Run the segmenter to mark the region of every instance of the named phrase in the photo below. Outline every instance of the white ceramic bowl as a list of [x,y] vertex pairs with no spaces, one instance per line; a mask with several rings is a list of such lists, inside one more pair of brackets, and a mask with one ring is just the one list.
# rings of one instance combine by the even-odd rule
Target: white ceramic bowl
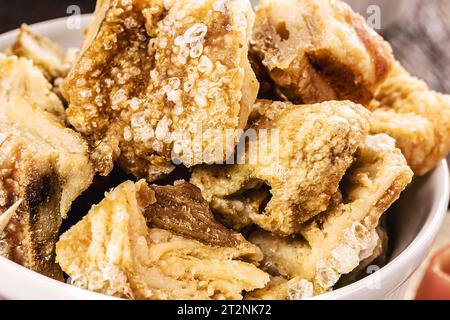
[[[449,186],[449,174],[446,162],[442,161],[438,168],[425,177],[416,179],[409,189],[405,192],[389,214],[389,225],[391,229],[392,255],[389,263],[380,270],[362,280],[345,287],[317,297],[319,299],[397,299],[402,298],[409,278],[426,256],[441,226],[446,214],[450,191]],[[109,297],[83,290],[51,279],[26,269],[0,256],[0,298],[13,299],[111,299]],[[65,18],[40,23],[32,26],[33,30],[54,40],[64,48],[79,47],[82,40],[82,31],[89,21],[89,16],[83,16],[80,21],[82,28],[76,29],[69,29],[67,25],[73,26],[73,18],[69,21]],[[17,31],[13,31],[0,36],[0,51],[9,46],[17,35]]]

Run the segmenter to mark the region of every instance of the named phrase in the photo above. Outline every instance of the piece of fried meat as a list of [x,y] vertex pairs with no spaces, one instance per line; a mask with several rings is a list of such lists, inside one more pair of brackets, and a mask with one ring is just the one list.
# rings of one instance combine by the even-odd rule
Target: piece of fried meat
[[63,107],[55,95],[49,90],[49,83],[28,60],[11,57],[0,57],[0,209],[2,220],[0,231],[0,254],[30,269],[54,278],[62,279],[62,272],[55,262],[54,248],[62,220],[67,215],[72,203],[92,182],[94,171],[89,159],[87,144],[80,135],[65,126],[61,118],[51,112]]
[[[329,102],[313,105],[296,105],[281,102],[261,101],[256,105],[252,114],[253,121],[240,142],[247,147],[236,150],[236,165],[201,166],[194,169],[191,182],[200,188],[204,197],[212,203],[238,195],[267,188],[271,197],[262,212],[251,210],[249,218],[263,229],[283,235],[289,235],[295,233],[300,225],[326,209],[331,197],[336,193],[340,181],[353,161],[354,154],[368,131],[367,110],[361,106],[350,102]],[[246,136],[250,138],[247,144]]]
[[201,242],[206,245],[221,247],[239,248],[241,251],[241,258],[251,262],[259,262],[263,258],[259,251],[252,245],[239,233],[233,232],[225,227],[216,220],[210,208],[208,203],[203,197],[199,188],[189,183],[182,181],[177,181],[174,186],[169,185],[163,186],[152,185],[148,186],[155,192],[156,202],[148,206],[145,210],[145,216],[148,222],[149,227],[153,227],[167,230],[173,232],[186,238],[190,238]]
[[256,9],[256,18],[251,50],[257,56],[278,89],[293,103],[314,103],[332,100],[349,100],[366,105],[371,101],[377,90],[389,73],[393,59],[391,46],[368,26],[363,18],[342,1],[328,0],[261,0]]
[[23,57],[31,60],[35,65],[39,67],[49,81],[53,81],[57,78],[64,78],[68,73],[70,68],[70,64],[65,54],[57,44],[42,36],[33,32],[28,25],[23,24],[20,29],[19,35],[11,48],[11,53],[19,57]]
[[341,186],[341,191],[334,196],[328,209],[304,225],[300,229],[300,236],[283,238],[264,231],[255,231],[248,239],[260,247],[264,255],[263,269],[274,275],[288,279],[306,280],[299,289],[301,293],[308,291],[318,294],[328,291],[334,286],[343,274],[347,274],[354,270],[360,263],[373,255],[379,244],[379,236],[376,230],[381,216],[398,198],[400,194],[412,180],[413,174],[400,150],[395,147],[395,141],[387,135],[382,134],[367,137],[364,144],[359,149],[356,162],[347,173]]
[[[269,280],[269,276],[251,263],[243,261],[248,255],[248,248],[252,246],[254,252],[260,251],[249,243],[242,246],[229,245],[229,240],[225,240],[224,245],[195,240],[191,232],[187,237],[181,235],[187,230],[170,231],[175,226],[171,223],[178,217],[181,221],[190,221],[194,218],[189,211],[190,207],[185,205],[186,212],[181,214],[182,207],[166,201],[173,194],[173,190],[169,190],[169,196],[163,195],[165,190],[149,186],[142,180],[135,184],[130,181],[126,182],[110,192],[100,204],[93,207],[86,217],[63,235],[57,245],[57,259],[63,270],[71,276],[74,285],[94,291],[120,297],[139,299],[241,299],[243,292],[263,287]],[[154,223],[168,228],[164,229],[153,226],[152,216],[156,217]],[[196,213],[198,204],[194,203],[193,208]],[[154,206],[150,211],[146,208]],[[166,213],[170,218],[165,218]],[[246,242],[242,237],[241,242]]]
[[422,81],[412,76],[397,62],[389,77],[383,84],[379,92],[369,107],[373,111],[370,120],[372,133],[385,133],[396,139],[397,147],[401,149],[411,167],[416,175],[424,175],[434,168],[450,151],[450,96],[433,91]]
[[[152,180],[169,173],[173,169],[171,159],[189,167],[196,164],[224,161],[227,155],[232,153],[238,137],[237,129],[242,129],[246,125],[250,107],[254,103],[258,89],[258,83],[248,61],[248,44],[255,15],[248,0],[186,0],[178,1],[148,0],[114,1],[98,1],[94,21],[74,67],[63,85],[63,93],[69,102],[67,113],[70,123],[90,141],[97,170],[104,174],[110,173],[116,159],[123,169],[137,177]],[[225,137],[231,141],[223,146]]]
[[34,65],[32,61],[25,58],[19,58],[15,56],[8,56],[0,55],[0,97],[3,105],[7,99],[16,96],[21,96],[39,108],[52,114],[63,120],[65,119],[65,113],[63,104],[56,94],[52,93],[52,86],[44,76],[39,68]]

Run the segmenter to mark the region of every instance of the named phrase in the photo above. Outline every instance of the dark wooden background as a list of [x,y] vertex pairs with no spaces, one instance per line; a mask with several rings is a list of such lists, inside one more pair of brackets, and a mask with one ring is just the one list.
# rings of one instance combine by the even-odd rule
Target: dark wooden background
[[[434,89],[445,92],[450,93],[450,0],[409,0],[411,3],[408,12],[399,12],[397,22],[387,28],[383,34],[392,44],[398,58],[412,73],[425,79]],[[92,12],[95,6],[95,0],[0,0],[0,33],[16,28],[24,21],[29,24],[49,19],[66,16],[68,6],[75,4],[79,6],[82,13]]]
[[425,79],[431,87],[441,92],[450,93],[450,0],[410,0],[412,9],[400,14],[396,23],[388,27],[384,34],[385,38],[390,41],[394,49],[396,56],[405,66],[412,73]]
[[78,5],[83,13],[89,13],[94,11],[96,0],[0,0],[0,33],[2,33],[18,27],[23,21],[29,24],[55,18],[63,17],[67,15],[67,8],[71,5]]

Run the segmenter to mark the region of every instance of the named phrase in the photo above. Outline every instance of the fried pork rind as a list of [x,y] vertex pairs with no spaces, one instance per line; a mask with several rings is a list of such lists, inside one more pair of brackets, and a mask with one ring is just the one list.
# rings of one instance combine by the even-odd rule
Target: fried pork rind
[[207,202],[202,196],[200,189],[190,183],[184,182],[180,182],[173,186],[159,186],[153,185],[149,187],[155,192],[156,199],[156,203],[152,204],[145,209],[145,214],[150,226],[167,230],[187,238],[197,240],[206,245],[221,247],[239,248],[242,252],[240,258],[253,262],[259,262],[263,258],[260,250],[246,240],[241,234],[231,231],[216,221]]
[[[363,107],[349,102],[330,102],[314,105],[295,106],[289,103],[261,101],[255,106],[252,118],[256,120],[249,127],[254,130],[256,139],[248,143],[247,152],[241,153],[235,165],[205,166],[194,169],[191,182],[200,188],[204,197],[210,202],[241,194],[250,190],[256,190],[264,185],[269,186],[271,198],[261,215],[257,212],[249,212],[250,219],[264,229],[283,235],[289,235],[295,233],[300,225],[326,209],[333,194],[337,191],[340,180],[353,161],[353,155],[368,131],[367,112]],[[254,156],[259,157],[255,162]]]
[[312,283],[308,281],[303,279],[295,278],[288,280],[282,277],[272,277],[270,282],[266,286],[265,288],[261,289],[248,293],[245,297],[246,300],[303,300],[309,298],[313,295],[313,287]]
[[126,182],[115,189],[98,205],[93,207],[85,218],[62,236],[57,245],[57,258],[64,271],[70,275],[74,285],[94,291],[120,297],[139,299],[242,299],[242,291],[250,291],[256,288],[262,288],[269,280],[269,276],[254,265],[238,259],[247,252],[238,248],[210,246],[198,241],[180,236],[170,231],[157,228],[148,228],[144,210],[150,205],[154,205],[157,200],[151,188],[143,180],[137,183]]
[[[67,213],[73,200],[79,195],[90,185],[93,175],[93,170],[87,154],[87,148],[75,133],[67,131],[55,124],[43,121],[35,112],[31,112],[23,107],[25,102],[17,98],[13,107],[20,108],[20,117],[28,117],[27,122],[40,121],[40,125],[30,127],[22,122],[15,124],[1,122],[0,171],[0,212],[3,212],[16,202],[22,199],[22,203],[8,222],[4,230],[0,234],[0,254],[30,269],[54,278],[63,279],[59,268],[54,262],[54,249],[62,219]],[[60,139],[65,142],[55,142]]]
[[49,112],[63,108],[56,96],[48,90],[49,84],[36,68],[27,60],[14,57],[0,57],[0,212],[4,212],[20,200],[20,204],[0,231],[0,254],[35,271],[62,280],[62,272],[54,261],[54,249],[62,219],[66,216],[73,201],[91,184],[93,177],[93,168],[89,159],[87,145],[76,132],[65,127],[62,119]]
[[51,91],[52,86],[43,75],[39,68],[35,67],[30,60],[23,58],[18,58],[14,56],[8,56],[0,55],[0,98],[2,105],[6,99],[8,100],[15,96],[19,96],[23,97],[39,108],[55,115],[61,119],[65,119],[64,111],[64,107],[58,96]]
[[273,274],[282,276],[288,279],[298,279],[307,280],[303,284],[307,286],[308,282],[312,284],[314,294],[319,294],[329,290],[334,286],[342,275],[349,273],[357,267],[361,262],[373,255],[379,241],[379,237],[376,230],[381,216],[399,196],[411,181],[413,174],[400,150],[395,147],[395,141],[386,135],[367,136],[365,143],[359,150],[356,162],[346,176],[342,185],[342,193],[335,194],[328,210],[303,226],[300,231],[301,237],[292,238],[282,238],[263,231],[257,231],[248,238],[262,249],[265,258],[264,262],[265,270]]
[[3,212],[19,200],[23,200],[0,235],[0,254],[32,270],[57,279],[63,279],[60,268],[55,263],[54,246],[58,237],[59,228],[72,203],[90,184],[93,178],[93,170],[87,151],[87,146],[75,132],[65,128],[54,116],[35,108],[22,98],[16,97],[5,106],[4,101],[0,102],[2,113],[7,113],[0,120],[1,141],[0,146],[0,212]]
[[141,0],[111,1],[98,1],[94,22],[90,29],[77,62],[63,85],[63,93],[71,105],[67,111],[70,123],[88,138],[95,151],[93,157],[98,171],[104,174],[110,172],[116,159],[127,172],[152,180],[173,170],[170,160],[175,158],[188,167],[201,163],[223,161],[233,150],[237,136],[236,131],[226,138],[233,142],[223,147],[226,131],[241,129],[246,125],[250,106],[254,103],[258,89],[258,84],[248,61],[248,43],[255,16],[248,0]]
[[391,46],[367,25],[361,16],[353,12],[349,6],[341,1],[327,0],[261,0],[257,8],[253,39],[251,49],[259,58],[279,90],[293,103],[314,103],[332,100],[349,100],[366,105],[371,101],[377,90],[389,73],[393,59]]
[[379,225],[376,230],[378,235],[379,239],[375,248],[371,256],[360,262],[360,264],[353,271],[348,274],[343,275],[339,280],[335,287],[336,288],[340,288],[351,284],[362,279],[375,271],[376,270],[370,267],[382,268],[387,263],[389,250],[388,243],[388,235],[386,230],[384,226]]
[[445,157],[450,151],[450,96],[434,92],[422,81],[412,76],[397,62],[392,72],[369,107],[373,112],[370,120],[372,133],[385,133],[396,139],[397,147],[401,149],[413,171],[418,175],[424,175],[438,165],[439,161]]
[[270,200],[270,193],[266,190],[258,190],[246,193],[245,195],[237,195],[224,198],[213,197],[210,203],[211,210],[215,213],[221,223],[228,227],[240,232],[254,224],[250,216],[260,214],[269,200]]
[[32,32],[32,31],[25,23],[21,27],[20,32],[16,40],[11,49],[11,53],[19,57],[24,57],[29,59],[34,62],[35,65],[39,67],[47,78],[51,81],[55,79],[67,76],[70,66],[63,51],[54,43],[50,40]]
[[[62,220],[60,209],[60,203],[62,190],[56,166],[57,160],[55,151],[42,140],[14,128],[8,124],[1,123],[0,126],[2,134],[0,150],[0,212],[2,212],[2,227],[0,231],[0,255],[5,257],[34,271],[59,280],[63,279],[61,270],[55,262],[54,246],[58,237],[58,233]],[[15,204],[17,209],[8,212]]]
[[[84,140],[72,130],[65,127],[54,116],[42,111],[21,97],[15,97],[9,101],[6,105],[0,100],[0,108],[5,114],[0,116],[2,123],[2,139],[11,141],[19,146],[19,152],[28,149],[35,150],[29,154],[32,157],[39,157],[41,148],[44,155],[46,150],[56,159],[54,164],[62,189],[59,210],[63,218],[65,217],[70,208],[71,204],[83,191],[87,189],[92,182],[94,171],[89,159],[87,146]],[[23,157],[18,157],[16,160],[20,167],[20,162]],[[22,136],[23,140],[16,138]]]

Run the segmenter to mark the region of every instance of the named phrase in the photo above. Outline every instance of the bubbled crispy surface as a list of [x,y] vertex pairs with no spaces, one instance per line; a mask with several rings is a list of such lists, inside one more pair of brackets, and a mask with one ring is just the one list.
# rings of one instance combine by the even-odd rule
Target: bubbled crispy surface
[[312,282],[315,294],[322,293],[332,288],[343,274],[348,274],[358,266],[360,262],[372,256],[379,242],[379,237],[376,230],[381,216],[398,198],[400,194],[412,180],[413,174],[400,150],[395,147],[395,141],[387,135],[376,135],[367,137],[358,152],[357,159],[355,163],[345,176],[340,191],[333,198],[328,209],[304,225],[300,229],[301,237],[293,238],[283,238],[261,231],[257,231],[250,236],[249,240],[261,248],[265,256],[264,269],[273,274],[285,276],[287,279],[298,278]]
[[5,103],[6,100],[16,96],[21,96],[35,104],[41,109],[50,113],[64,120],[65,118],[63,105],[58,96],[51,91],[52,87],[48,81],[43,75],[40,69],[34,65],[32,61],[25,58],[21,58],[14,56],[5,57],[7,56],[0,55],[0,102]]
[[412,76],[397,62],[389,78],[385,81],[369,107],[373,111],[370,119],[371,123],[371,132],[376,133],[386,133],[396,139],[397,145],[402,151],[415,174],[424,175],[437,166],[440,160],[446,156],[450,150],[450,96],[433,91],[422,81]]
[[256,8],[256,19],[252,44],[252,50],[257,54],[278,88],[292,101],[298,103],[313,103],[331,100],[351,100],[355,102],[365,104],[369,103],[378,88],[387,76],[393,60],[390,46],[377,34],[367,26],[363,18],[351,10],[349,6],[341,1],[319,0],[262,0]]
[[143,180],[137,183],[128,181],[111,191],[101,203],[93,208],[85,218],[62,236],[57,245],[57,253],[58,261],[62,267],[72,278],[72,283],[77,286],[105,294],[138,299],[241,299],[243,290],[250,291],[256,288],[262,288],[269,280],[269,276],[252,264],[241,261],[242,250],[235,248],[210,246],[198,241],[180,236],[170,231],[152,227],[148,228],[144,212],[146,207],[158,201],[154,193]]
[[218,154],[203,152],[209,144],[209,140],[202,142],[200,155],[194,155],[191,135],[213,129],[221,131],[245,127],[249,108],[255,99],[258,85],[247,58],[249,34],[253,23],[253,12],[248,1],[227,0],[163,1],[124,0],[120,1],[102,1],[98,3],[95,22],[84,45],[79,59],[63,86],[63,92],[71,104],[67,112],[71,124],[88,138],[95,151],[93,157],[99,171],[106,173],[112,169],[112,161],[118,158],[123,168],[139,177],[155,176],[148,167],[165,167],[165,172],[170,171],[168,167],[173,151],[181,161],[188,166],[207,161],[224,160],[224,151]]
[[[353,155],[368,131],[367,111],[363,107],[350,102],[326,102],[321,104],[297,106],[289,103],[264,101],[259,101],[254,107],[251,118],[252,122],[249,128],[254,130],[258,139],[248,144],[248,151],[242,154],[243,159],[239,159],[235,165],[228,165],[196,168],[193,173],[191,182],[199,187],[207,200],[212,201],[214,197],[223,198],[257,188],[264,184],[268,185],[272,196],[261,214],[257,212],[250,213],[250,218],[263,229],[283,235],[290,235],[297,231],[298,226],[326,209],[331,197],[337,190],[339,182],[353,161]],[[268,141],[264,142],[265,132],[267,132]],[[259,146],[266,149],[259,150]]]

